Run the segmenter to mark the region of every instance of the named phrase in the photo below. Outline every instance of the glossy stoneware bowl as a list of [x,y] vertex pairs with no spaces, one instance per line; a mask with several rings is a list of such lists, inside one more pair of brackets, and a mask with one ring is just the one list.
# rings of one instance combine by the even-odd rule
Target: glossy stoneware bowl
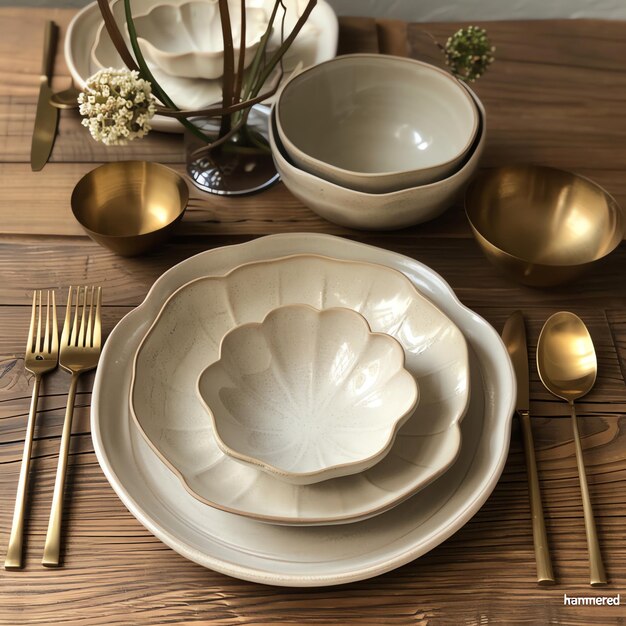
[[165,242],[172,233],[177,222],[182,218],[188,202],[188,189],[184,180],[174,171],[160,164],[142,161],[119,161],[105,164],[94,169],[80,179],[71,195],[71,209],[76,219],[91,238],[99,244],[122,256],[135,256],[146,252]]
[[493,169],[480,174],[468,187],[465,198],[466,213],[476,239],[487,258],[495,265],[517,281],[530,286],[542,287],[553,286],[576,279],[595,263],[612,252],[624,238],[624,220],[621,209],[613,197],[593,181],[573,173],[553,168],[528,165],[519,165]]
[[273,308],[261,322],[239,325],[226,334],[221,341],[219,359],[204,370],[198,378],[197,392],[212,420],[216,442],[224,453],[241,462],[258,468],[288,483],[306,485],[364,471],[376,464],[389,452],[399,429],[409,417],[418,401],[418,386],[404,366],[405,357],[401,344],[390,335],[372,332],[365,318],[353,310],[341,307],[319,310],[307,305],[296,304]]
[[288,157],[277,133],[274,113],[270,127],[270,143],[275,164],[283,182],[294,196],[320,216],[334,223],[347,227],[365,230],[390,230],[402,228],[428,221],[437,217],[461,198],[464,188],[476,171],[484,148],[486,135],[486,119],[484,109],[477,97],[468,89],[473,98],[479,111],[480,121],[477,137],[461,167],[449,177],[435,183],[383,194],[374,194],[356,191],[337,185],[298,168]]
[[[224,45],[218,0],[193,0],[182,4],[156,4],[147,14],[135,16],[135,24],[139,43],[147,61],[151,61],[169,75],[192,78],[219,79],[224,73]],[[268,24],[269,16],[263,8],[247,6],[245,13],[245,41],[243,46],[241,40],[241,3],[237,0],[229,0],[229,11],[233,38],[234,60],[237,65],[242,46],[244,50],[244,69],[250,65]]]
[[310,68],[293,77],[283,88],[277,100],[276,111],[278,133],[288,155],[298,167],[321,178],[350,189],[371,193],[385,193],[431,183],[445,178],[457,169],[472,145],[478,129],[479,117],[475,104],[466,89],[449,73],[431,65],[406,58],[383,55],[360,54],[342,56]]

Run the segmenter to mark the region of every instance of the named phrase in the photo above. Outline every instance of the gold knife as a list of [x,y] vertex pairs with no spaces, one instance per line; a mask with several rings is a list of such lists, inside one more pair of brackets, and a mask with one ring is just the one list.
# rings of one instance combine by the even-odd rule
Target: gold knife
[[40,88],[31,147],[31,167],[33,171],[40,171],[48,161],[56,136],[59,111],[49,103],[52,92],[50,84],[57,42],[58,28],[54,22],[48,21],[45,28],[42,70],[40,78]]
[[549,550],[542,505],[533,438],[529,413],[529,378],[526,336],[524,318],[521,311],[516,311],[506,321],[502,334],[502,338],[506,346],[513,364],[517,382],[517,399],[516,408],[522,427],[530,496],[530,503],[533,531],[533,537],[537,571],[537,580],[540,585],[549,585],[555,582]]

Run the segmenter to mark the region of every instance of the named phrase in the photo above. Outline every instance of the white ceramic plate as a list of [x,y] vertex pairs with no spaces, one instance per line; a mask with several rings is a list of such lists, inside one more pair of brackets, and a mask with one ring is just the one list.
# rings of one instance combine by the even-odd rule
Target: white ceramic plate
[[[440,475],[456,458],[460,445],[459,423],[466,411],[469,391],[467,347],[461,331],[436,307],[421,295],[403,274],[383,265],[339,260],[313,255],[300,255],[242,265],[223,277],[205,276],[183,286],[167,300],[137,353],[131,390],[131,412],[157,454],[178,474],[189,491],[203,502],[229,512],[277,523],[300,525],[326,524],[365,519],[397,505]],[[357,311],[365,318],[374,332],[386,333],[399,341],[405,352],[407,370],[416,379],[420,392],[420,403],[399,432],[390,453],[367,471],[312,485],[293,485],[280,481],[257,468],[244,466],[222,452],[214,439],[211,419],[196,394],[196,383],[201,372],[219,358],[219,347],[223,336],[237,325],[261,321],[273,308],[288,304],[307,304],[318,309],[346,307]]]
[[[102,19],[97,2],[92,2],[79,11],[71,21],[65,38],[64,51],[66,62],[71,75],[78,88],[82,88],[88,78],[101,68],[95,64],[91,54]],[[332,59],[336,53],[338,37],[338,23],[336,15],[326,0],[318,0],[317,5],[309,17],[310,30],[300,32],[300,36],[285,57],[287,65],[294,68],[301,58],[306,66]],[[157,71],[156,77],[170,95],[177,94],[179,105],[188,108],[199,108],[220,102],[221,96],[221,82],[217,81],[173,77]],[[183,127],[174,119],[156,115],[152,121],[152,129],[166,132],[183,133]],[[160,0],[132,0],[133,12],[138,15],[144,14]],[[253,4],[263,5],[268,0],[254,0]],[[181,4],[187,0],[169,0],[173,4]]]
[[[504,345],[496,331],[479,316],[462,306],[448,285],[437,274],[414,259],[373,247],[332,236],[306,233],[277,235],[260,238],[248,243],[208,251],[179,263],[157,280],[144,303],[126,316],[107,339],[97,373],[92,397],[91,428],[97,458],[109,482],[129,511],[153,534],[177,552],[196,563],[234,577],[272,585],[312,587],[347,583],[376,576],[405,564],[428,552],[460,529],[481,507],[496,485],[506,461],[516,391],[513,370]],[[300,253],[320,254],[387,265],[401,271],[460,327],[469,344],[471,392],[470,406],[461,426],[463,444],[456,462],[441,478],[407,501],[384,514],[356,524],[316,527],[288,527],[265,524],[207,507],[185,491],[176,477],[160,462],[130,418],[128,406],[132,357],[165,299],[186,282],[208,274],[224,274],[242,263]]]

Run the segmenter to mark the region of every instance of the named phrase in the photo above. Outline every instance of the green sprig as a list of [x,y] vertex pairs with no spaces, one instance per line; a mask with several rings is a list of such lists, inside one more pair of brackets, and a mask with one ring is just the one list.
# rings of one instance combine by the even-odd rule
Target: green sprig
[[448,39],[443,49],[446,59],[446,63],[457,78],[467,82],[473,82],[482,76],[494,59],[495,48],[491,45],[485,29],[474,26],[470,26],[459,30]]
[[[138,40],[130,3],[130,0],[124,0],[125,15],[128,28],[130,43],[140,70],[140,75],[151,84],[153,92],[165,105],[173,109],[178,108],[165,91],[159,84],[149,68],[141,50]],[[206,142],[211,140],[192,123],[188,120],[183,118],[179,122],[200,139]]]

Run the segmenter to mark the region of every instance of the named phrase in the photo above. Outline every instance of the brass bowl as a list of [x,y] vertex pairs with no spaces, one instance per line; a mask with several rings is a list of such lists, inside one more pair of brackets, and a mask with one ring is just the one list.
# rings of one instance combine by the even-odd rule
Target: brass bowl
[[612,252],[622,241],[624,230],[624,220],[620,207],[611,195],[595,183],[579,175],[548,167],[522,165],[492,169],[481,174],[472,181],[465,194],[465,210],[473,232],[484,254],[497,267],[522,284],[538,287],[552,286],[574,280],[596,262]]
[[86,174],[77,184],[72,194],[71,205],[73,214],[89,236],[99,244],[122,256],[135,256],[146,252],[164,242],[171,234],[177,222],[182,218],[188,202],[188,188],[184,180],[174,171],[160,164],[142,161],[110,162],[98,167]]

